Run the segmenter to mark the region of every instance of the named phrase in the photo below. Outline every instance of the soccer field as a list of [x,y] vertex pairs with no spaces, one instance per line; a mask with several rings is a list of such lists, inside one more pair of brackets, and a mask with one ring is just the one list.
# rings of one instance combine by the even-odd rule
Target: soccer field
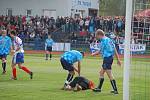
[[[25,58],[25,65],[29,68],[34,72],[34,76],[33,80],[30,80],[28,75],[21,70],[20,71],[17,67],[17,72],[18,80],[10,80],[11,76],[11,69],[10,65],[11,59],[10,55],[8,58],[7,73],[6,75],[0,75],[0,100],[122,100],[122,90],[123,70],[124,69],[116,65],[116,61],[114,61],[113,70],[115,78],[116,78],[119,92],[119,95],[115,95],[110,93],[111,87],[110,82],[106,75],[105,81],[103,87],[103,91],[100,93],[95,93],[90,90],[86,91],[76,92],[72,92],[60,90],[61,86],[62,87],[67,74],[67,72],[63,70],[60,64],[58,55],[57,57],[56,55],[50,62],[50,60],[46,61],[44,60],[45,58],[40,55],[26,55]],[[94,81],[96,85],[97,86],[99,78],[99,73],[100,65],[103,61],[99,58],[95,57],[85,57],[85,58],[82,62],[82,68],[81,75],[86,77]]]

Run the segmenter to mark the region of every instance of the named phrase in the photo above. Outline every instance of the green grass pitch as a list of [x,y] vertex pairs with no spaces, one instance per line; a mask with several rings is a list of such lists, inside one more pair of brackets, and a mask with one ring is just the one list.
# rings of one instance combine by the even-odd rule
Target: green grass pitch
[[[34,76],[33,80],[30,80],[28,75],[21,70],[17,68],[17,75],[18,80],[10,80],[11,76],[11,69],[10,65],[11,59],[10,55],[8,58],[7,70],[7,74],[5,75],[0,75],[0,100],[122,100],[123,93],[122,90],[123,73],[123,69],[116,65],[116,61],[114,61],[113,67],[113,71],[115,78],[116,78],[119,92],[119,95],[114,95],[110,93],[111,87],[110,82],[106,76],[104,84],[102,93],[95,93],[90,90],[86,91],[76,92],[72,92],[60,90],[61,86],[62,87],[66,77],[67,73],[67,72],[63,70],[60,64],[58,55],[57,57],[56,55],[52,60],[45,61],[43,56],[35,55],[26,55],[25,58],[25,63],[24,65],[31,69],[34,73]],[[95,57],[85,57],[83,61],[82,62],[81,75],[86,77],[89,79],[93,80],[96,85],[98,84],[99,72],[100,66],[102,62],[103,61],[99,58]],[[134,81],[132,88],[137,88],[133,85],[136,85]],[[143,100],[150,100],[150,99],[140,99]],[[144,89],[141,91],[143,92],[146,90]],[[150,95],[150,88],[149,90],[148,89]],[[146,95],[142,95],[143,97]],[[134,99],[132,100],[136,100],[138,99]],[[143,85],[145,84],[144,82]]]

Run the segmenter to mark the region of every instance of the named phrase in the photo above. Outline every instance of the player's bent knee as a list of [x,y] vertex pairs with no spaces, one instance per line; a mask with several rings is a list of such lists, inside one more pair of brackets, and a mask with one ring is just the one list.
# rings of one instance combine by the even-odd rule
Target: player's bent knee
[[112,77],[108,78],[111,80],[114,80],[114,78]]
[[19,69],[22,69],[20,68],[22,67],[18,66]]
[[73,71],[68,72],[72,75],[75,75],[75,72]]
[[22,65],[20,64],[18,64],[19,69],[23,68],[22,67]]
[[11,67],[14,68],[15,68],[16,64],[12,64]]
[[2,63],[6,63],[6,60],[2,60]]
[[101,74],[103,76],[105,72],[106,71],[102,71],[102,70],[99,72],[101,77]]
[[72,75],[75,75],[75,72],[73,71]]
[[2,61],[2,63],[5,63],[6,61],[7,60],[3,58]]
[[115,79],[114,78],[112,74],[108,74],[109,79],[111,80]]
[[100,74],[100,78],[104,78],[104,74]]

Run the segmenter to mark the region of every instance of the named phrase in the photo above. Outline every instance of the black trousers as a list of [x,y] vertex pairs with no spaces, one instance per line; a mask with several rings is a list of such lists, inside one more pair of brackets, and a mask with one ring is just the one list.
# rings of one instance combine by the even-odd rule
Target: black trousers
[[76,85],[77,84],[79,84],[82,88],[82,90],[86,90],[89,89],[89,80],[83,77],[75,77],[74,79],[70,84],[70,85],[73,89]]

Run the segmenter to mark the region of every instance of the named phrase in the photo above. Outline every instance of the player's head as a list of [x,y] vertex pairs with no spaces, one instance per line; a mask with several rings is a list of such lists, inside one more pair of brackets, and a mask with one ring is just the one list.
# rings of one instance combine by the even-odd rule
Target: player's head
[[104,31],[100,29],[99,28],[96,32],[96,39],[98,39],[98,40],[103,38],[105,35]]
[[67,90],[71,91],[72,89],[73,88],[69,85],[65,86],[65,88],[66,92]]
[[1,32],[2,36],[6,36],[7,35],[7,31],[6,30],[2,30]]
[[15,31],[11,31],[10,34],[11,37],[13,38],[17,35]]

